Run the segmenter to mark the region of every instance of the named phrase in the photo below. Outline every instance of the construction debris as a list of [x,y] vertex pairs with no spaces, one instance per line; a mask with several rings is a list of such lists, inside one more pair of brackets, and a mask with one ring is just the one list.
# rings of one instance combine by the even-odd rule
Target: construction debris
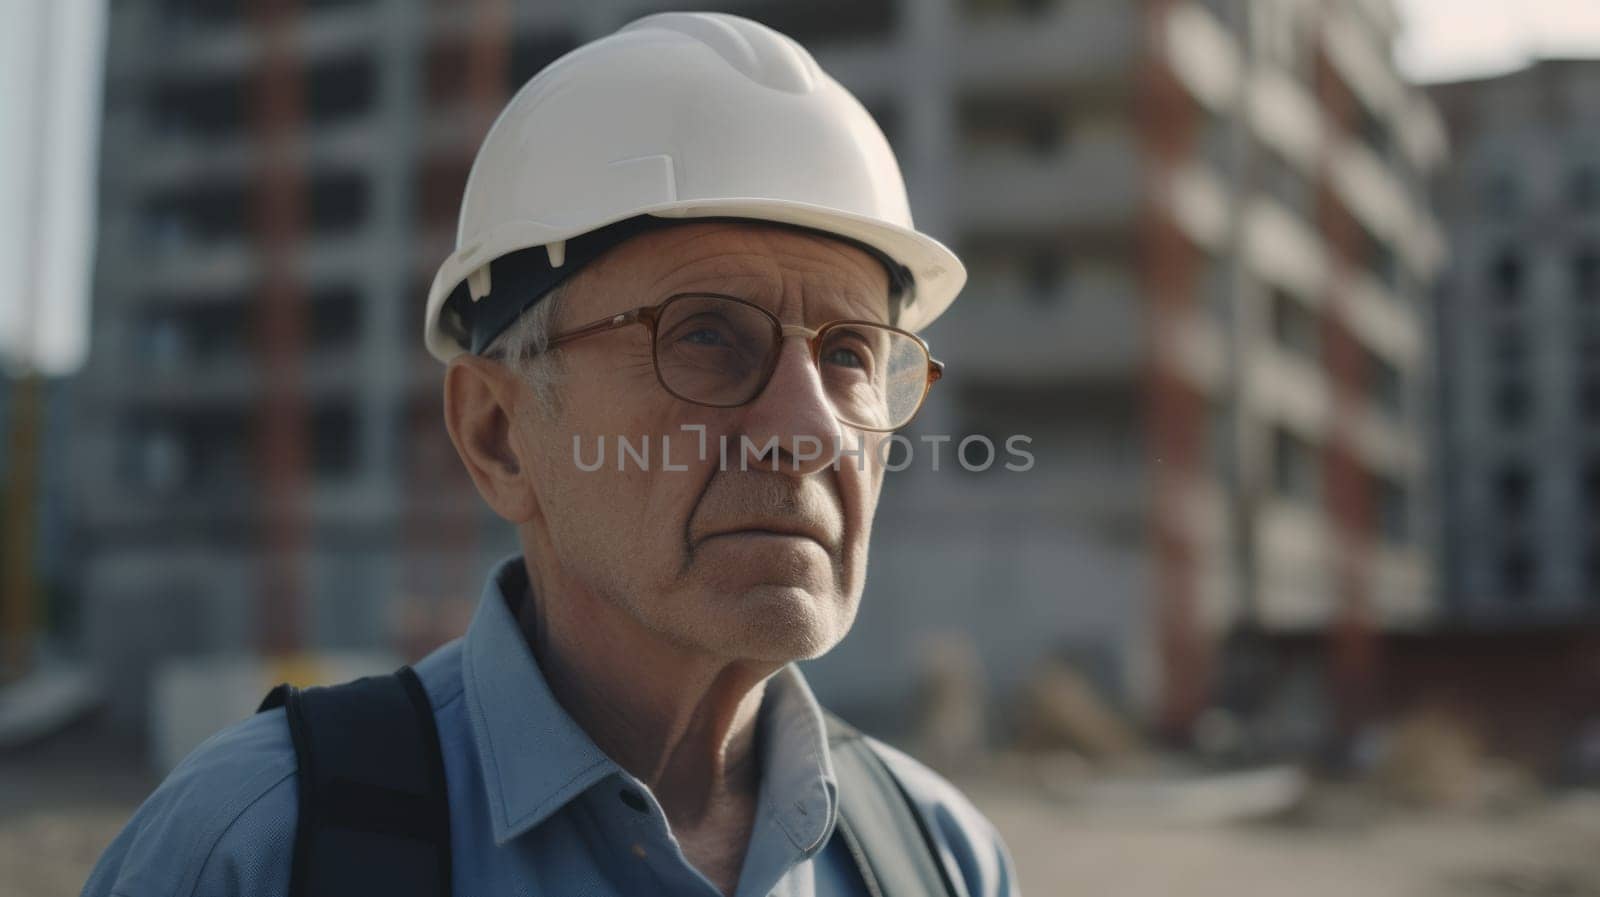
[[1516,808],[1532,798],[1536,789],[1532,776],[1510,763],[1489,757],[1481,736],[1458,716],[1439,709],[1421,709],[1401,719],[1381,743],[1376,781],[1390,798],[1408,806],[1438,810],[1499,810]]
[[1138,735],[1097,693],[1092,684],[1077,670],[1065,662],[1051,659],[1038,669],[1023,688],[1019,708],[1018,746],[1024,750],[1041,751],[1070,749],[1098,766],[1118,766],[1137,765],[1145,751]]
[[914,721],[914,737],[917,753],[934,767],[947,772],[957,772],[970,769],[980,760],[986,747],[984,681],[978,651],[969,636],[947,634],[927,640],[921,653]]

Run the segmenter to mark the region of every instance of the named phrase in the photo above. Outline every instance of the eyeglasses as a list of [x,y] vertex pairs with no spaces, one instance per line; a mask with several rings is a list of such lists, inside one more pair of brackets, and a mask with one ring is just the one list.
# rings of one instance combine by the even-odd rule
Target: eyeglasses
[[679,293],[653,306],[641,307],[555,335],[549,340],[549,348],[637,323],[650,328],[654,368],[660,385],[670,394],[690,403],[711,407],[736,407],[751,402],[764,390],[776,368],[784,337],[803,336],[836,419],[848,426],[872,432],[890,432],[912,421],[933,383],[941,378],[944,365],[931,357],[927,342],[909,331],[871,321],[835,319],[815,329],[784,324],[768,310],[738,297],[711,293]]

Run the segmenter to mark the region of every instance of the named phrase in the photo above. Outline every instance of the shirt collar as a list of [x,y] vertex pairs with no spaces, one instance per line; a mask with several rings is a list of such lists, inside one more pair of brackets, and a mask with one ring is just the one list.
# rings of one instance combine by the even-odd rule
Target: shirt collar
[[534,827],[586,789],[619,769],[556,701],[511,610],[526,595],[529,579],[521,556],[502,560],[492,571],[465,637],[462,659],[464,697],[480,761],[495,840],[500,845]]
[[763,768],[757,811],[770,811],[795,848],[808,858],[820,850],[831,834],[838,816],[838,790],[822,710],[797,665],[789,663],[768,679],[759,722]]
[[[495,841],[501,845],[538,825],[578,795],[613,774],[628,775],[598,747],[554,697],[512,611],[527,594],[528,577],[521,555],[502,560],[492,571],[464,639],[462,658],[464,698],[480,762]],[[837,822],[837,786],[821,709],[798,667],[789,663],[769,679],[758,719],[762,774],[757,813],[770,813],[796,850],[808,857],[819,851]]]

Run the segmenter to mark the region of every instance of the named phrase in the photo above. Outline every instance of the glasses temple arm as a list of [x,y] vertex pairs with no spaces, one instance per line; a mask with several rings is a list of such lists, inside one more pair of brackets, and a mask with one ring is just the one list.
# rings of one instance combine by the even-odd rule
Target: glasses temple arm
[[553,348],[557,345],[638,322],[642,317],[640,309],[636,309],[583,325],[549,338],[548,346]]

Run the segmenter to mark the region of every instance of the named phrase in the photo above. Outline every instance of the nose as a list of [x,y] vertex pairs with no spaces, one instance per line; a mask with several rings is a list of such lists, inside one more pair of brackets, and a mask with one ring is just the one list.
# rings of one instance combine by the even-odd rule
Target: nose
[[749,468],[771,470],[776,462],[778,471],[799,477],[824,469],[830,464],[842,434],[805,338],[786,338],[781,345],[776,366],[765,388],[747,408],[743,430],[752,446],[746,449],[745,463]]

